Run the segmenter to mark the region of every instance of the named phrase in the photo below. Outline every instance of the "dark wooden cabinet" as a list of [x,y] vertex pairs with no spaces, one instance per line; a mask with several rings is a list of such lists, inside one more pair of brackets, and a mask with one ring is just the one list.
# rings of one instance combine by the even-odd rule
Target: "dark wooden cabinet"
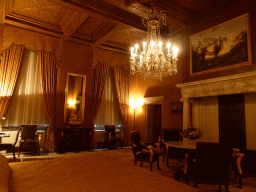
[[67,128],[60,128],[61,132],[61,139],[58,152],[69,152],[91,150],[91,146],[92,130],[91,128],[79,127],[71,127]]

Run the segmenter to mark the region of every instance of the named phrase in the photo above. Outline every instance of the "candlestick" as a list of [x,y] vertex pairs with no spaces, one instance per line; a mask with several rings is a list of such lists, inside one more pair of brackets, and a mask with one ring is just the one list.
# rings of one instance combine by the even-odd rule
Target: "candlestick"
[[169,43],[167,44],[168,52],[168,56],[170,53],[170,51],[169,53],[171,44]]
[[143,53],[145,53],[146,42],[143,42]]
[[177,58],[178,48],[175,46],[173,48],[173,56],[176,60]]
[[132,46],[131,51],[131,57],[133,57],[133,53],[134,49]]
[[161,54],[161,52],[162,42],[160,40],[159,45],[159,54]]
[[135,45],[136,51],[135,55],[136,54],[137,55],[138,44]]

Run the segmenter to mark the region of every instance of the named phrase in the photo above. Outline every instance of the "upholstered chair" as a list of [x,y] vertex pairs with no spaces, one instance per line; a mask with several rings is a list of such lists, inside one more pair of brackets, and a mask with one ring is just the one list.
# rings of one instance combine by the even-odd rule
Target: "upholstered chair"
[[186,154],[185,163],[185,169],[184,171],[186,178],[187,185],[191,177],[194,181],[194,185],[196,188],[199,183],[210,184],[218,184],[221,192],[221,185],[225,185],[225,191],[228,191],[228,185],[231,157],[230,149],[226,143],[199,142],[196,142],[196,159],[189,158],[189,154]]
[[140,136],[139,132],[135,131],[131,132],[132,149],[134,156],[134,163],[136,166],[137,161],[141,161],[140,167],[142,166],[143,162],[147,162],[150,163],[150,169],[152,172],[152,166],[153,162],[157,162],[157,169],[160,169],[159,164],[159,158],[160,154],[158,152],[160,147],[158,144],[158,150],[153,150],[153,146],[151,145],[147,146],[148,150],[147,151],[144,146],[144,150],[143,147],[140,141]]
[[18,156],[20,156],[20,152],[25,149],[30,151],[33,150],[39,155],[40,155],[40,147],[41,135],[37,136],[37,125],[21,125],[18,132],[16,140],[16,142],[19,136],[18,154]]

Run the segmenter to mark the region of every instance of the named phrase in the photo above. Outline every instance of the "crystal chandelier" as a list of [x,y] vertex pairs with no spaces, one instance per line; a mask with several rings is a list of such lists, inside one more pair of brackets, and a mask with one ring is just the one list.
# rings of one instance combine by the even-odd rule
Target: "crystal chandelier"
[[130,66],[130,73],[133,75],[144,76],[144,80],[157,80],[161,81],[163,77],[165,77],[169,75],[173,75],[177,73],[177,55],[178,51],[177,47],[173,46],[167,42],[166,49],[163,49],[162,44],[160,33],[160,27],[166,24],[166,15],[164,11],[159,10],[155,8],[151,8],[147,15],[143,20],[143,24],[147,27],[147,41],[143,43],[142,49],[139,49],[139,45],[137,44],[131,49]]

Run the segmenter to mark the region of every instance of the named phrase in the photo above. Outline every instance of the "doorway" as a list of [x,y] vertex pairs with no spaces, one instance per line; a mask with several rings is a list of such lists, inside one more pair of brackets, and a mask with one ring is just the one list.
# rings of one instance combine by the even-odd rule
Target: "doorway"
[[231,95],[224,95],[218,96],[219,116],[219,141],[228,143],[232,148],[234,147],[239,148],[242,150],[246,150],[246,134],[245,115],[245,111],[244,94],[233,94]]
[[158,142],[158,139],[161,134],[162,124],[162,104],[147,104],[146,107],[146,142],[149,143],[154,143]]

